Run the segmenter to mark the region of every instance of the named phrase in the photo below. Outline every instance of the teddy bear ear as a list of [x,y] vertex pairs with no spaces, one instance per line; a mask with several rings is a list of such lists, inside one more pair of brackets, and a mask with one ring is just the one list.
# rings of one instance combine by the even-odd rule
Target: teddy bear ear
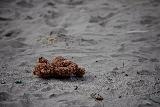
[[39,64],[44,58],[43,57],[39,57],[38,60]]
[[39,57],[38,60],[38,62],[41,62],[43,59],[43,57]]
[[49,61],[43,57],[39,57],[38,59],[38,63],[47,63]]

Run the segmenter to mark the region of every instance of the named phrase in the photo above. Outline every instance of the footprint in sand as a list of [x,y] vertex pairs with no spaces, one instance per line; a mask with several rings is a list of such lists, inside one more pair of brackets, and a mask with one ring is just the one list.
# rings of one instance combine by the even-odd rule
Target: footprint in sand
[[97,23],[101,21],[107,19],[105,17],[97,16],[91,16],[89,20],[90,23]]
[[142,71],[137,71],[137,74],[140,75],[151,75],[152,73],[148,70],[140,70]]
[[27,66],[29,63],[26,61],[21,61],[19,65],[20,67],[25,66]]
[[156,58],[152,58],[151,57],[150,62],[158,62],[160,61]]
[[147,47],[140,47],[139,51],[143,53],[148,53],[152,54],[154,52],[160,52],[160,46],[149,46]]
[[160,5],[160,1],[158,0],[150,0],[150,4],[154,7],[156,7]]
[[158,107],[154,104],[153,103],[151,100],[144,98],[146,99],[139,99],[140,104],[138,104],[138,107]]
[[2,41],[0,44],[0,48],[5,48],[3,47],[10,46],[12,48],[21,48],[27,46],[27,45],[19,41],[15,40],[9,40],[7,41]]
[[1,8],[0,11],[0,22],[5,22],[12,21],[15,17],[15,10],[10,8]]
[[11,99],[11,95],[7,92],[0,92],[0,102],[3,101],[9,101]]
[[2,33],[5,31],[1,29],[0,32],[0,39],[2,39],[3,38]]
[[90,23],[97,23],[102,26],[105,26],[109,19],[115,15],[115,13],[111,13],[113,12],[109,13],[107,16],[101,17],[103,16],[91,16],[89,20]]
[[16,3],[16,4],[21,7],[27,8],[31,8],[35,6],[29,2],[25,1],[27,0],[22,0]]
[[53,2],[48,2],[43,6],[45,7],[49,7],[47,6],[51,7],[55,7],[56,4]]
[[19,29],[14,29],[12,30],[6,31],[3,33],[2,34],[2,38],[11,39],[12,38],[16,38],[21,32],[21,30]]
[[0,2],[11,3],[11,2],[15,2],[17,0],[0,0]]
[[15,55],[17,53],[24,52],[26,49],[24,47],[28,46],[22,42],[15,40],[1,40],[0,43],[0,52],[1,54],[2,52],[1,57],[9,57]]
[[140,80],[138,81],[128,82],[127,84],[128,86],[133,88],[137,87],[141,87],[144,86],[145,82],[144,80]]
[[55,2],[63,4],[72,5],[80,5],[84,3],[84,1],[82,0],[55,0]]
[[[73,100],[71,101],[65,101],[62,103],[66,105],[66,107],[71,107],[73,105],[78,107],[90,107],[89,103],[88,105],[85,104],[88,104],[84,101],[80,100]],[[82,106],[80,106],[80,105],[81,105]]]
[[117,50],[120,52],[124,52],[125,50],[125,46],[126,48],[125,44],[121,44],[119,49]]
[[92,39],[86,39],[82,38],[75,41],[79,41],[79,45],[82,46],[92,46],[97,44],[98,42],[96,40]]
[[47,25],[51,27],[55,27],[59,25],[59,21],[60,22],[63,20],[61,18],[57,18],[60,16],[58,14],[53,12],[52,15],[44,15],[45,23]]
[[141,20],[140,19],[140,24],[145,25],[151,25],[156,24],[157,18],[158,17],[152,16],[143,16]]
[[44,88],[40,91],[45,92],[50,91],[52,88],[48,86]]
[[137,39],[131,40],[131,42],[141,42],[149,40],[146,38],[139,38]]
[[62,96],[70,94],[73,94],[70,92],[65,92],[58,94],[54,94],[54,93],[49,96],[49,98],[50,98],[57,97],[55,98]]
[[33,96],[37,97],[42,98],[43,95],[41,94],[33,94]]
[[139,57],[138,60],[139,62],[143,62],[149,60],[147,58],[143,57]]

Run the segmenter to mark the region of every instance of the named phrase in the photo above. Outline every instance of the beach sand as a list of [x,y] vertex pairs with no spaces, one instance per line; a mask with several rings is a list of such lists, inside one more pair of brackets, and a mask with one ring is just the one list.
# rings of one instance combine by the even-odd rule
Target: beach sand
[[[0,0],[0,107],[160,107],[160,36],[160,4],[159,0]],[[58,56],[62,56],[75,62],[86,69],[86,73],[83,78],[73,77],[66,79],[57,79],[53,78],[49,79],[43,79],[33,75],[33,69],[39,56],[49,59]],[[101,96],[104,100],[95,100],[97,95]]]

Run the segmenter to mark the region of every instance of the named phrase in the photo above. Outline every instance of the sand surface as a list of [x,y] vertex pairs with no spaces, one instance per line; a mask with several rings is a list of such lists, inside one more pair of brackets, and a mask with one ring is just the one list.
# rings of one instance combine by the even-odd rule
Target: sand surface
[[[160,107],[160,4],[159,0],[0,0],[0,107]],[[83,78],[72,77],[68,79],[42,79],[33,75],[32,71],[36,61],[40,55],[49,59],[56,56],[63,56],[74,61],[85,68],[87,72]],[[96,101],[94,97],[95,94],[99,94],[103,97],[103,101]]]

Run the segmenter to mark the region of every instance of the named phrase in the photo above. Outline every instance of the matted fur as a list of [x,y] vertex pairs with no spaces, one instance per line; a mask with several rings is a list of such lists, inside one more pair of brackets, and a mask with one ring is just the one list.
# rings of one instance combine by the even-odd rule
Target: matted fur
[[75,76],[82,77],[85,73],[85,69],[81,67],[80,67],[75,63],[70,60],[67,59],[61,56],[57,56],[59,57],[54,58],[51,62],[50,64],[49,61],[43,57],[41,57],[39,58],[37,63],[33,71],[33,74],[43,78],[52,77],[64,78],[65,77]]

